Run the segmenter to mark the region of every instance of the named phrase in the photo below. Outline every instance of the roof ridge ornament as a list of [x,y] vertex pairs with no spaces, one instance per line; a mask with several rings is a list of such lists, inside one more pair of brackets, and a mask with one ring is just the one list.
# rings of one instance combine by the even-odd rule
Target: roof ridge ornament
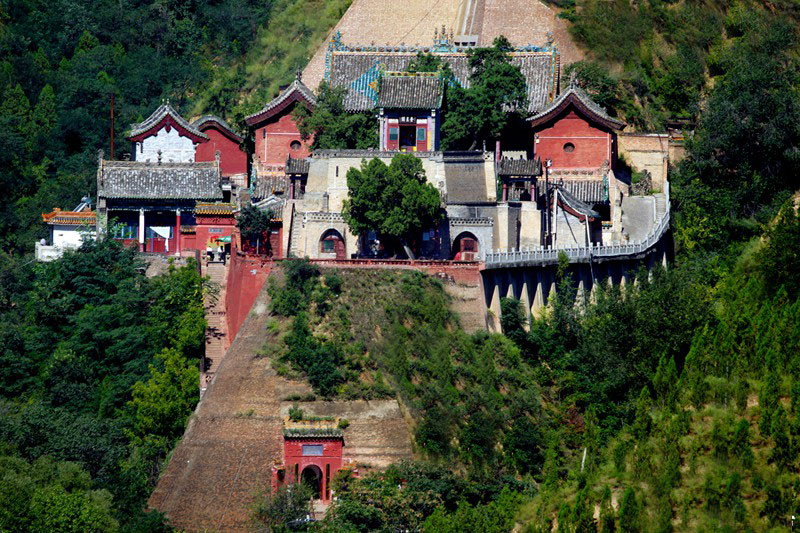
[[300,82],[302,82],[302,74],[303,74],[302,70],[299,65],[296,67],[295,76],[295,81]]

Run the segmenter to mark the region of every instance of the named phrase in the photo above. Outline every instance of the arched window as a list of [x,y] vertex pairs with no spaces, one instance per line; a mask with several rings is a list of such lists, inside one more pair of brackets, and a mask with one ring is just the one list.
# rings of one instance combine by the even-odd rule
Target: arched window
[[575,146],[573,143],[567,142],[569,143],[564,144],[563,148],[564,152],[569,153],[574,152],[575,148]]
[[295,140],[290,143],[290,149],[293,151],[297,151],[301,149],[301,145],[300,141],[296,140]]

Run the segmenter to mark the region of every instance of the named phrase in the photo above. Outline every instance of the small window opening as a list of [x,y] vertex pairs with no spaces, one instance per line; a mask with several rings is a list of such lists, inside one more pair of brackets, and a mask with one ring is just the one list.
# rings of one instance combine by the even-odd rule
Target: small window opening
[[295,140],[290,143],[290,148],[292,151],[296,151],[300,150],[301,146],[301,144],[299,141]]
[[575,145],[572,143],[565,143],[563,147],[564,152],[569,153],[574,152],[575,148]]

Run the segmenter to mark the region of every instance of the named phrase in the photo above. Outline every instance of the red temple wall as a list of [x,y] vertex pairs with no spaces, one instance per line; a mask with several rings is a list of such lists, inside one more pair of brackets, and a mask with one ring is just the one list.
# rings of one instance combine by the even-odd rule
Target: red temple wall
[[[553,169],[592,169],[599,168],[606,160],[613,162],[613,155],[612,146],[613,138],[610,132],[597,128],[584,118],[573,111],[569,111],[537,131],[538,141],[534,143],[534,153],[544,161],[551,158]],[[567,152],[563,149],[566,143],[572,143],[575,147],[573,152]]]
[[242,151],[237,143],[226,136],[216,126],[210,126],[202,131],[209,137],[208,141],[196,145],[195,160],[199,162],[208,161],[215,161],[215,151],[220,151],[220,167],[222,176],[226,177],[237,174],[246,174],[247,170],[247,157],[246,153]]
[[240,328],[262,288],[271,271],[272,261],[267,258],[262,259],[239,254],[234,243],[230,259],[226,289],[225,305],[228,330],[228,337],[232,343]]
[[[302,475],[303,470],[309,466],[316,466],[320,469],[322,477],[321,482],[321,493],[323,501],[328,501],[331,495],[328,480],[332,481],[335,475],[342,467],[343,440],[336,438],[308,439],[284,439],[284,454],[285,476],[282,483],[292,483],[296,481],[295,476],[296,471],[298,480]],[[304,456],[302,452],[303,445],[323,445],[323,452],[322,456]],[[325,468],[329,467],[328,473]]]
[[[310,156],[309,147],[311,143],[310,139],[304,142],[301,138],[296,124],[291,114],[295,106],[290,106],[279,115],[270,119],[265,123],[260,124],[255,131],[255,155],[261,163],[269,165],[284,165],[289,155],[295,158],[304,158]],[[290,146],[293,141],[301,142],[300,149],[292,150]]]

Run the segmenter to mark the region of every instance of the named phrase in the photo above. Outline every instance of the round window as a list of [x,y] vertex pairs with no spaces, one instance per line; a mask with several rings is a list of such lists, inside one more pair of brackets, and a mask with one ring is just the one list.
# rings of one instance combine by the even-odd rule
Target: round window
[[295,140],[291,142],[290,145],[291,150],[296,151],[300,149],[301,148],[301,144],[299,141]]
[[575,145],[572,143],[566,143],[563,147],[564,152],[570,153],[574,151],[575,149]]

